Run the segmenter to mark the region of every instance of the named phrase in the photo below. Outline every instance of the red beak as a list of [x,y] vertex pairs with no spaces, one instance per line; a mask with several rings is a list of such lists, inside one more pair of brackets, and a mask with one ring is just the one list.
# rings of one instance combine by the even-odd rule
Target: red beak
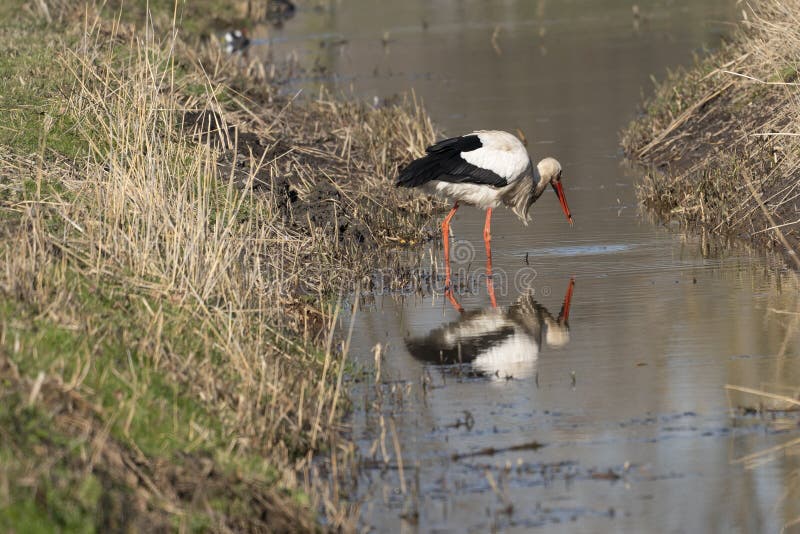
[[575,283],[574,277],[570,279],[569,284],[564,300],[561,310],[558,317],[558,323],[568,325],[568,321],[573,290]]
[[573,225],[573,221],[565,196],[562,184],[559,180],[551,184],[556,193],[562,209],[570,225]]

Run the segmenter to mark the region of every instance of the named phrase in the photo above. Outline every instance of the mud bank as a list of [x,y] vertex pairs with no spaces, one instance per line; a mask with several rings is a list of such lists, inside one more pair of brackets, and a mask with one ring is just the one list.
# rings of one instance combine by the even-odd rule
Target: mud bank
[[677,220],[699,231],[738,237],[766,249],[782,252],[792,266],[800,267],[797,253],[800,242],[800,135],[797,58],[800,54],[800,2],[794,0],[779,2],[764,0],[748,11],[734,39],[715,53],[699,61],[693,68],[672,73],[657,86],[655,94],[645,103],[642,115],[623,132],[622,142],[627,158],[651,170],[638,185],[638,196],[642,202],[660,212],[665,219]]

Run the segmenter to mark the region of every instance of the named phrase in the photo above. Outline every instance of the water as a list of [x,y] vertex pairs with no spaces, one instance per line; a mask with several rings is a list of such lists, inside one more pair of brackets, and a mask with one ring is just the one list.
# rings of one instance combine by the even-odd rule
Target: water
[[[534,207],[534,223],[524,228],[508,210],[495,211],[493,248],[497,309],[492,309],[483,276],[482,212],[463,207],[454,220],[453,262],[463,315],[441,293],[441,243],[411,252],[408,264],[419,269],[419,283],[404,291],[375,291],[362,298],[353,331],[351,357],[372,370],[375,345],[381,344],[381,384],[353,383],[352,433],[365,460],[357,491],[364,525],[376,531],[525,531],[531,529],[584,532],[612,531],[776,531],[800,515],[798,445],[755,464],[741,460],[799,437],[797,414],[745,415],[737,406],[757,406],[761,399],[724,389],[729,384],[795,395],[800,387],[798,316],[781,312],[798,310],[797,286],[768,259],[743,247],[684,235],[656,223],[637,209],[633,185],[637,174],[622,165],[617,133],[634,117],[640,97],[652,90],[651,76],[691,62],[692,54],[717,45],[739,13],[736,2],[675,0],[640,4],[640,18],[633,18],[631,2],[587,0],[536,2],[488,0],[382,2],[348,0],[301,12],[277,33],[276,56],[291,53],[318,69],[293,85],[311,90],[318,82],[372,101],[414,89],[441,128],[454,135],[480,128],[523,130],[534,158],[555,155],[563,164],[567,197],[577,224],[570,228],[549,190]],[[559,313],[571,278],[575,283],[567,322]]]

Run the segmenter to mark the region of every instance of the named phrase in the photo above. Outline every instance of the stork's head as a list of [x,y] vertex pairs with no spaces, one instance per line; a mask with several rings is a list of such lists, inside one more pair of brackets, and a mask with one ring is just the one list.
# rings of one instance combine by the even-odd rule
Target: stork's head
[[551,185],[557,196],[564,213],[571,226],[573,221],[565,196],[562,184],[562,168],[560,163],[551,156],[540,161],[537,166],[537,170],[540,177],[539,185],[537,188],[538,191],[543,191],[547,184]]

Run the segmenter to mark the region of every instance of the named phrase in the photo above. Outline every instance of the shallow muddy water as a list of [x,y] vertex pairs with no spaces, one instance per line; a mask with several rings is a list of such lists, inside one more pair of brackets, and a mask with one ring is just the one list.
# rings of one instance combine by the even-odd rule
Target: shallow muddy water
[[[454,219],[453,265],[459,284],[461,315],[441,293],[441,250],[438,242],[408,253],[416,281],[403,290],[382,291],[383,266],[376,266],[376,289],[361,298],[353,329],[350,357],[375,373],[374,347],[380,344],[380,382],[368,378],[352,383],[352,433],[364,460],[357,490],[364,526],[376,531],[522,531],[532,528],[575,531],[774,532],[800,515],[799,446],[761,457],[757,454],[799,438],[798,415],[791,412],[748,413],[736,408],[759,405],[760,398],[725,390],[727,384],[796,395],[800,382],[800,341],[798,312],[797,285],[775,262],[743,248],[686,236],[653,222],[637,209],[633,185],[637,174],[622,165],[617,133],[633,118],[641,95],[652,90],[650,75],[663,76],[668,68],[691,63],[692,53],[717,45],[739,13],[734,1],[665,1],[640,4],[637,19],[630,2],[587,0],[536,2],[488,0],[386,2],[345,0],[316,11],[303,9],[276,34],[275,54],[296,53],[303,64],[320,66],[321,77],[297,80],[295,86],[311,88],[319,81],[374,101],[413,89],[448,135],[484,128],[524,131],[534,159],[552,155],[562,161],[567,197],[577,223],[570,229],[549,190],[533,208],[534,222],[526,228],[508,211],[497,209],[492,230],[497,310],[491,307],[483,275],[482,212],[464,207]],[[560,310],[571,279],[574,283],[567,322]]]

